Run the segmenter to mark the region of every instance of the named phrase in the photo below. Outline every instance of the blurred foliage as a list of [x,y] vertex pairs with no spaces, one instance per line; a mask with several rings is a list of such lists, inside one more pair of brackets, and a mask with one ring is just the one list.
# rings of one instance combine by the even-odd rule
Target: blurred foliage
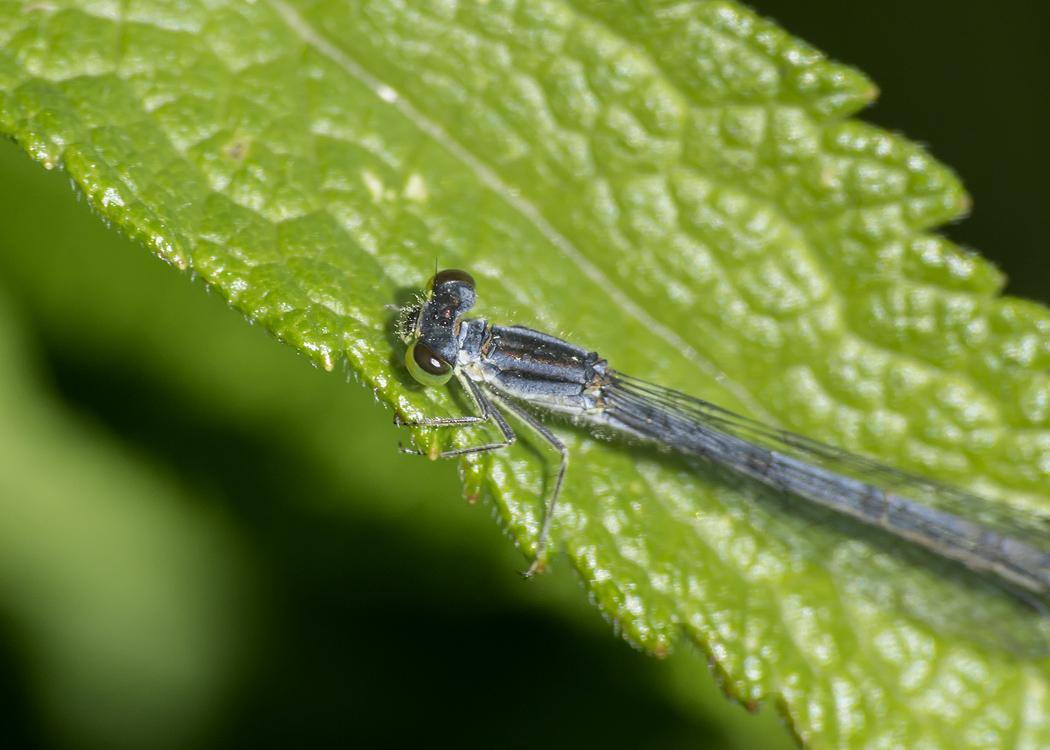
[[[532,745],[544,739],[609,744],[697,744],[710,731],[714,744],[737,736],[740,712],[718,702],[694,709],[695,696],[714,693],[695,679],[696,655],[675,655],[687,677],[605,641],[606,627],[576,607],[580,596],[564,568],[534,587],[522,587],[503,573],[521,565],[480,508],[463,507],[450,468],[412,465],[391,450],[400,435],[368,397],[314,370],[247,327],[220,304],[127,244],[111,245],[81,210],[77,227],[65,226],[56,207],[71,198],[64,185],[37,196],[13,176],[27,165],[5,163],[5,204],[26,224],[4,226],[0,282],[9,298],[10,360],[29,364],[11,369],[11,403],[30,413],[16,434],[33,435],[32,425],[49,424],[57,438],[22,442],[30,457],[12,463],[11,477],[47,476],[35,489],[91,512],[91,498],[132,498],[119,521],[96,530],[73,514],[66,519],[104,548],[135,561],[126,582],[101,565],[95,571],[60,536],[50,540],[58,549],[26,541],[41,560],[53,561],[54,573],[12,544],[11,559],[38,572],[58,592],[104,585],[148,611],[111,607],[130,620],[155,618],[169,629],[146,626],[150,638],[125,638],[113,618],[98,625],[129,664],[149,667],[113,672],[112,690],[84,703],[84,682],[112,643],[86,643],[74,627],[48,630],[39,624],[83,619],[78,599],[50,596],[46,607],[32,601],[47,585],[11,597],[10,633],[21,646],[8,660],[33,688],[11,706],[36,705],[67,744],[136,745],[175,725],[174,745],[198,734],[255,744],[305,741],[304,726],[333,737],[352,730],[354,738],[388,738],[391,722],[417,739],[447,725],[467,744],[497,735]],[[554,618],[570,620],[581,641],[565,646]],[[157,601],[141,600],[142,581],[155,568],[149,583],[165,594]],[[181,594],[172,580],[201,580],[198,566],[216,571]],[[98,468],[99,478],[69,471],[84,462]],[[26,384],[39,371],[50,381],[47,391]],[[153,638],[173,642],[172,651],[160,659]],[[554,615],[544,603],[552,594],[562,605]],[[182,611],[184,622],[170,622],[164,614]],[[208,660],[209,649],[224,651],[225,659]],[[714,730],[713,716],[730,722]],[[128,551],[117,543],[136,538]],[[575,685],[566,676],[588,677]]]

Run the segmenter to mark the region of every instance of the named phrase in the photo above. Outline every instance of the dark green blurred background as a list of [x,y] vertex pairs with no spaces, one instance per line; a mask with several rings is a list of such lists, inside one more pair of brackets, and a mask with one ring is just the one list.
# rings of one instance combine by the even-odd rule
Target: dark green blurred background
[[[664,662],[634,652],[611,633],[565,566],[526,586],[515,574],[525,563],[492,520],[489,507],[463,502],[454,467],[400,456],[390,413],[343,373],[323,374],[232,312],[204,287],[108,230],[76,197],[64,174],[47,173],[9,144],[0,143],[0,564],[0,747],[244,747],[430,743],[442,736],[461,746],[770,747],[789,744],[770,710],[753,717],[721,700],[701,656],[688,646]],[[830,54],[868,72],[884,93],[864,118],[920,141],[960,173],[976,202],[972,218],[944,230],[953,239],[981,250],[1010,274],[1009,293],[1047,301],[1050,274],[1041,240],[1050,171],[1050,58],[1043,7],[1019,0],[969,7],[947,2],[803,3],[766,0],[757,9]]]

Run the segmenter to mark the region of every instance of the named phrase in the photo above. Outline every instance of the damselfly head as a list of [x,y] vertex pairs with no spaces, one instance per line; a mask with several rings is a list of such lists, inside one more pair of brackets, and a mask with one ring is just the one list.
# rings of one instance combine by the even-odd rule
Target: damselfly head
[[446,269],[435,274],[431,279],[427,289],[432,298],[437,300],[437,304],[453,311],[456,317],[469,311],[474,305],[476,301],[476,287],[474,278],[467,272],[456,269]]

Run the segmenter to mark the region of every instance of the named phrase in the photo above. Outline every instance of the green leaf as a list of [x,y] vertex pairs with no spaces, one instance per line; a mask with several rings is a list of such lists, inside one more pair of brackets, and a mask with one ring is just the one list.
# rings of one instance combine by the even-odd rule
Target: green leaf
[[[237,624],[237,643],[249,652],[252,669],[234,710],[216,704],[217,730],[253,745],[317,744],[353,725],[355,736],[387,737],[410,705],[414,723],[398,736],[427,742],[437,724],[460,714],[464,694],[472,695],[464,729],[488,739],[521,719],[520,696],[544,695],[549,706],[515,731],[516,744],[531,745],[546,737],[585,737],[594,744],[794,747],[772,708],[754,716],[725,700],[696,649],[682,649],[669,659],[655,660],[612,637],[567,564],[526,586],[512,571],[522,562],[482,504],[462,503],[455,462],[408,461],[391,447],[405,436],[369,392],[315,368],[211,295],[102,225],[68,187],[66,175],[42,171],[12,144],[0,144],[0,200],[10,220],[0,223],[0,278],[21,306],[26,333],[35,332],[46,371],[37,373],[58,409],[74,412],[51,426],[61,434],[70,423],[89,421],[122,447],[129,463],[139,465],[143,459],[179,483],[178,505],[195,502],[234,521],[253,568],[253,617]],[[196,702],[172,702],[164,689],[158,702],[168,713],[143,715],[141,691],[124,691],[106,707],[104,725],[85,717],[77,737],[94,736],[93,746],[112,747],[135,725],[151,750],[164,726],[181,721]],[[125,660],[111,657],[80,684],[90,695],[65,690],[58,696],[65,707],[91,706]],[[46,704],[31,712],[9,699],[4,739],[55,707]],[[361,659],[362,643],[397,642],[398,669],[388,659]],[[84,661],[78,652],[46,663],[59,681]],[[0,609],[18,609],[16,577],[0,591]],[[192,578],[181,585],[206,589],[230,573],[214,567],[207,579]],[[48,633],[44,628],[10,644],[18,652]],[[20,548],[50,550],[51,540],[31,541],[25,529]],[[327,711],[303,695],[329,697],[341,710]],[[170,536],[160,513],[161,528],[138,533],[144,539]],[[369,685],[369,703],[347,698],[360,685]],[[470,639],[468,649],[448,649],[450,634]],[[213,603],[202,597],[200,618],[215,617]],[[593,708],[580,712],[580,695],[586,695]],[[109,631],[96,632],[96,640],[108,642]],[[164,688],[163,669],[152,683]],[[143,639],[128,637],[129,651]]]
[[[429,393],[410,384],[383,305],[405,301],[439,265],[469,269],[479,281],[479,314],[564,335],[599,351],[619,369],[1023,508],[1038,508],[1050,483],[1050,313],[1038,305],[997,297],[1002,278],[988,263],[924,232],[964,213],[968,200],[953,175],[912,143],[847,118],[875,96],[872,84],[732,3],[296,3],[275,0],[248,4],[55,3],[0,6],[0,128],[43,164],[65,168],[102,216],[167,260],[202,277],[244,313],[330,371],[344,363],[406,417],[460,413],[465,400],[454,389]],[[761,505],[667,457],[560,428],[574,456],[553,535],[597,603],[629,640],[660,654],[687,637],[714,658],[728,692],[750,704],[774,698],[810,747],[1047,744],[1047,666],[956,634],[921,610],[868,593],[886,583],[932,595],[926,568],[896,560],[880,540],[852,541],[839,527]],[[554,459],[542,446],[466,461],[468,493],[492,497],[508,530],[526,551],[533,546]],[[471,434],[421,433],[424,444],[478,440]]]

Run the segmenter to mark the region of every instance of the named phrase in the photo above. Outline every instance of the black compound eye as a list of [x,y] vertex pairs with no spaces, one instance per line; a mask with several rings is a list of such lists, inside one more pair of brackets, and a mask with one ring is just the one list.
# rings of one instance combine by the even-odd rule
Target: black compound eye
[[436,289],[440,286],[454,282],[462,283],[469,287],[471,290],[475,290],[475,280],[470,274],[464,271],[455,269],[447,269],[439,272],[433,277],[432,288]]
[[406,364],[412,376],[423,385],[440,385],[449,381],[453,373],[453,366],[441,359],[424,343],[418,340],[409,347],[406,353]]

